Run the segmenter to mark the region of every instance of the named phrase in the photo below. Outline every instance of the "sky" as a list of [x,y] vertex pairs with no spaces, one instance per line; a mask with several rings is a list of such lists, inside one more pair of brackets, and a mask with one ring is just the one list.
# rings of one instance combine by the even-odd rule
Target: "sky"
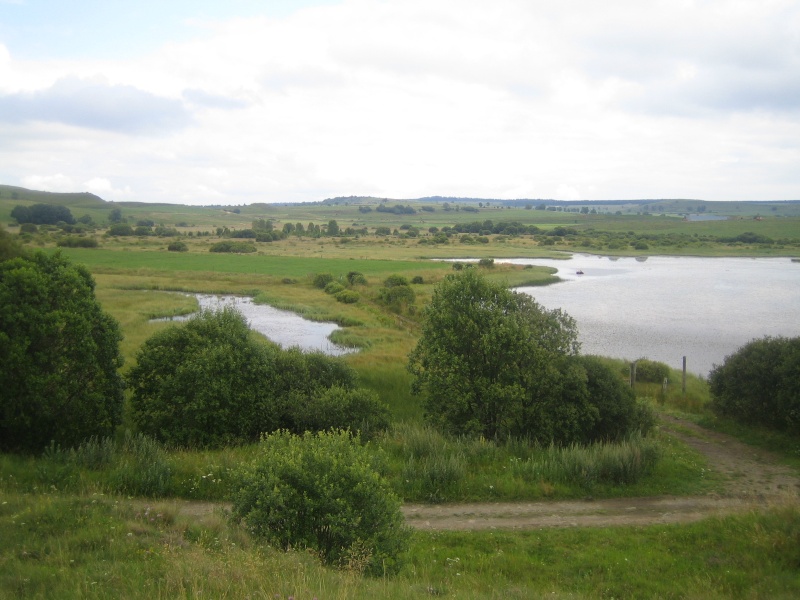
[[108,200],[206,205],[312,201],[351,195],[406,199],[433,195],[501,199],[595,200],[661,198],[720,200],[800,200],[800,0],[291,0],[0,0],[0,183],[50,191],[92,192]]

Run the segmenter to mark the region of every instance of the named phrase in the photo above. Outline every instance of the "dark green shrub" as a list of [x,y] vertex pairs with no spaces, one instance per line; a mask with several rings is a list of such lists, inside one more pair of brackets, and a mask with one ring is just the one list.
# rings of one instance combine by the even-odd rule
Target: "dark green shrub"
[[69,236],[64,238],[59,239],[57,243],[57,247],[69,247],[90,248],[94,248],[98,247],[98,241],[94,238],[74,236]]
[[137,365],[130,371],[129,382],[133,393],[130,400],[131,416],[139,431],[171,445],[191,447],[212,447],[254,441],[261,432],[276,430],[281,424],[281,414],[271,390],[277,377],[274,366],[277,350],[251,339],[245,318],[234,309],[226,308],[221,311],[202,311],[183,325],[177,325],[161,331],[147,340],[137,354]]
[[409,284],[407,278],[397,274],[393,274],[388,277],[384,280],[384,286],[389,288],[397,286],[408,286]]
[[325,564],[378,576],[398,572],[410,535],[400,511],[400,501],[379,473],[381,456],[374,448],[363,446],[346,432],[323,432],[299,436],[279,432],[263,438],[256,458],[237,473],[238,489],[233,495],[232,518],[244,524],[253,536],[277,548],[306,548],[314,550]]
[[296,431],[318,431],[330,429],[347,429],[360,432],[362,438],[370,439],[378,433],[387,430],[389,423],[389,408],[379,400],[378,395],[369,390],[357,389],[349,389],[339,386],[333,386],[306,398],[297,408],[297,420]]
[[250,243],[244,242],[221,241],[214,244],[209,248],[210,252],[221,253],[252,253],[257,251],[256,247]]
[[636,361],[636,381],[662,384],[664,380],[668,378],[671,370],[669,366],[663,363],[649,360],[644,357]]
[[478,264],[480,267],[487,268],[493,268],[494,266],[494,259],[492,258],[483,258],[479,260]]
[[347,273],[346,277],[348,284],[352,286],[357,285],[367,285],[367,281],[365,277],[362,273],[355,271],[351,271]]
[[114,319],[103,312],[94,295],[95,282],[84,267],[72,264],[58,253],[52,255],[38,253],[32,256],[13,258],[0,262],[0,425],[0,450],[35,452],[40,451],[53,441],[65,447],[75,446],[89,437],[111,435],[121,421],[124,383],[118,372],[123,360],[119,352],[120,328]]
[[34,234],[38,232],[38,228],[37,228],[36,224],[30,223],[21,223],[20,226],[20,233],[29,233]]
[[312,285],[320,289],[324,289],[328,284],[334,280],[333,275],[329,273],[319,273],[314,275],[312,282]]
[[412,288],[408,285],[394,285],[394,286],[381,288],[378,292],[378,300],[396,312],[400,312],[414,303],[416,297]]
[[421,276],[414,276],[411,281],[412,284],[423,284],[424,282],[423,277]]
[[133,229],[133,234],[137,236],[148,236],[152,234],[151,228],[150,227],[142,226],[138,226]]
[[324,289],[325,293],[332,295],[338,294],[339,293],[346,289],[342,284],[337,281],[331,281],[326,285]]
[[789,338],[781,337],[766,337],[751,341],[726,358],[722,365],[715,365],[709,376],[709,384],[712,397],[712,409],[719,415],[729,417],[749,425],[756,424],[798,435],[800,435],[800,337]]
[[174,241],[169,243],[167,247],[168,251],[175,252],[184,252],[188,251],[188,247],[186,243],[179,241]]
[[108,231],[108,235],[117,237],[118,236],[129,236],[134,235],[134,230],[129,224],[125,223],[115,223],[109,227]]
[[360,298],[360,294],[358,292],[351,290],[343,290],[335,295],[337,301],[347,304],[353,304],[358,302]]

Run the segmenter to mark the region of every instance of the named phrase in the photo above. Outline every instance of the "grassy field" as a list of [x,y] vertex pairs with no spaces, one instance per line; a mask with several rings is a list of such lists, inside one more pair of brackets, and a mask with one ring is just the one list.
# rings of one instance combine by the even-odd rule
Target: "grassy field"
[[[99,249],[61,248],[62,252],[94,273],[101,306],[121,322],[126,370],[135,362],[137,350],[151,334],[171,325],[151,318],[192,312],[197,301],[174,291],[240,294],[317,319],[346,324],[336,335],[363,350],[344,359],[358,371],[361,384],[377,392],[391,410],[393,427],[379,442],[389,458],[388,475],[396,492],[407,501],[502,501],[716,493],[722,482],[697,453],[662,432],[648,439],[660,459],[626,486],[610,481],[582,483],[536,470],[553,451],[520,441],[500,446],[485,441],[447,438],[424,427],[421,400],[412,394],[405,361],[419,334],[419,316],[435,286],[453,267],[427,259],[551,256],[574,251],[611,254],[800,255],[800,205],[662,201],[594,206],[600,215],[495,205],[445,211],[442,202],[386,202],[418,207],[416,214],[379,213],[377,199],[336,205],[209,207],[107,203],[88,194],[54,195],[0,185],[0,221],[8,225],[14,205],[56,201],[102,225],[116,207],[131,224],[143,219],[177,228],[189,252],[167,252],[168,237],[108,237],[100,226],[80,234],[98,239]],[[203,452],[168,450],[144,443],[100,468],[77,464],[56,448],[41,457],[0,456],[0,598],[430,598],[792,598],[800,596],[800,511],[797,506],[777,506],[732,517],[707,519],[696,524],[605,529],[415,533],[406,566],[396,578],[364,578],[355,566],[339,571],[323,568],[311,554],[262,548],[220,511],[197,518],[177,514],[177,499],[225,501],[232,471],[254,451],[249,447]],[[686,394],[672,388],[665,397],[656,385],[638,384],[637,394],[659,410],[697,421],[781,453],[788,463],[800,467],[796,440],[733,426],[710,416],[706,381],[690,376]],[[344,237],[296,237],[256,245],[257,253],[242,255],[210,253],[218,228],[247,229],[255,219],[272,219],[277,230],[285,223],[326,224],[334,218],[340,227],[367,228],[369,234]],[[576,230],[565,236],[489,234],[484,243],[452,235],[445,244],[419,243],[434,238],[429,229],[487,221],[518,221],[550,232],[559,226]],[[350,271],[363,272],[367,283],[358,285],[359,302],[345,305],[311,284],[314,274],[328,273],[341,280]],[[378,297],[384,278],[395,274],[423,280],[413,286],[416,302],[397,311],[380,304]],[[487,277],[511,285],[552,283],[552,270],[499,265],[482,269]],[[52,250],[65,234],[45,226],[36,233],[19,236],[28,247]],[[735,216],[729,221],[685,222],[680,215],[694,211]],[[718,241],[752,231],[774,240],[768,244]],[[375,236],[375,227],[390,227],[390,236]],[[419,237],[408,237],[406,226],[419,229]],[[584,456],[565,456],[561,462],[585,460]],[[645,446],[614,451],[650,452]]]

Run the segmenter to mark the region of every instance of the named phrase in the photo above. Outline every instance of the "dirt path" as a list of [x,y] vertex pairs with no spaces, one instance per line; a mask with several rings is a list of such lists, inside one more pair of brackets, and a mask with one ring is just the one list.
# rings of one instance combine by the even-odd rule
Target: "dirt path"
[[[775,457],[766,452],[741,443],[729,436],[704,429],[689,422],[662,415],[661,428],[706,456],[711,467],[727,478],[724,493],[704,496],[680,497],[665,496],[657,497],[551,502],[483,503],[428,505],[417,504],[405,505],[403,510],[407,523],[416,529],[439,530],[526,529],[565,527],[617,526],[691,522],[713,515],[722,515],[776,503],[800,502],[800,474],[790,468],[779,465]],[[199,502],[178,502],[178,513],[201,518],[212,513],[219,504]]]
[[414,528],[443,530],[520,529],[629,525],[690,522],[712,515],[726,514],[770,503],[800,500],[800,475],[791,469],[777,464],[776,459],[768,453],[743,444],[726,435],[703,429],[691,423],[662,415],[662,429],[681,440],[707,457],[710,466],[728,479],[724,494],[695,497],[656,497],[554,502],[488,503],[452,505],[409,505],[402,507],[407,521]]

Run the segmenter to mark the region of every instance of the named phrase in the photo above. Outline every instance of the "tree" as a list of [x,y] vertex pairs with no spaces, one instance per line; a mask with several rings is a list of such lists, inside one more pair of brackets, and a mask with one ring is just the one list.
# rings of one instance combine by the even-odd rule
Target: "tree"
[[538,435],[541,431],[530,421],[538,406],[546,403],[559,378],[555,360],[578,352],[577,333],[574,320],[560,310],[546,311],[529,296],[515,293],[499,285],[488,282],[472,268],[448,276],[435,288],[431,301],[424,311],[422,333],[417,345],[410,355],[409,369],[415,377],[414,390],[426,394],[425,406],[428,418],[441,428],[456,434],[479,434],[492,438],[504,438],[510,435]]
[[[476,434],[491,438],[528,437],[543,443],[567,444],[621,436],[647,422],[636,417],[638,409],[621,386],[610,380],[615,375],[587,360],[578,359],[577,329],[574,320],[560,310],[546,310],[527,295],[516,293],[486,280],[473,268],[447,276],[435,289],[430,303],[424,310],[421,337],[409,357],[409,370],[414,375],[413,390],[425,395],[426,416],[436,427],[453,434]],[[622,422],[624,431],[615,430],[608,422],[615,419]],[[633,417],[622,421],[620,414],[628,415],[633,410]]]
[[263,438],[256,458],[237,472],[238,489],[233,495],[232,517],[243,522],[254,536],[278,548],[314,549],[324,564],[363,571],[377,576],[398,571],[403,552],[407,549],[410,533],[403,521],[399,500],[379,471],[383,456],[346,432],[336,431],[315,434],[307,433],[301,437],[283,431]]
[[94,295],[94,281],[86,269],[72,264],[58,253],[51,255],[38,253],[30,257],[19,257],[0,262],[0,414],[0,446],[3,450],[33,452],[41,450],[52,441],[65,446],[75,446],[88,437],[111,435],[121,420],[124,383],[117,370],[123,362],[118,347],[122,337],[117,322],[102,310]]
[[327,235],[332,236],[339,236],[340,232],[338,224],[336,220],[329,220],[327,227]]
[[725,358],[723,365],[715,365],[709,375],[709,384],[712,397],[712,408],[718,415],[732,418],[746,424],[756,424],[798,435],[800,431],[800,337],[789,338],[781,337],[766,337],[753,340]]
[[122,212],[120,208],[115,208],[110,211],[108,219],[109,223],[113,224],[123,222],[123,217]]
[[131,417],[140,431],[168,444],[186,447],[210,447],[255,442],[262,433],[283,429],[300,432],[310,429],[338,427],[364,431],[366,436],[384,429],[388,423],[388,410],[373,393],[356,389],[356,372],[340,360],[318,353],[304,353],[296,349],[283,350],[254,338],[244,317],[235,309],[225,308],[220,311],[202,311],[184,324],[165,329],[148,339],[137,354],[137,365],[129,372]]
[[51,224],[55,224],[62,222],[69,224],[74,224],[75,220],[69,209],[65,206],[44,204],[36,204],[29,206],[17,205],[11,212],[11,217],[17,220],[18,223]]

